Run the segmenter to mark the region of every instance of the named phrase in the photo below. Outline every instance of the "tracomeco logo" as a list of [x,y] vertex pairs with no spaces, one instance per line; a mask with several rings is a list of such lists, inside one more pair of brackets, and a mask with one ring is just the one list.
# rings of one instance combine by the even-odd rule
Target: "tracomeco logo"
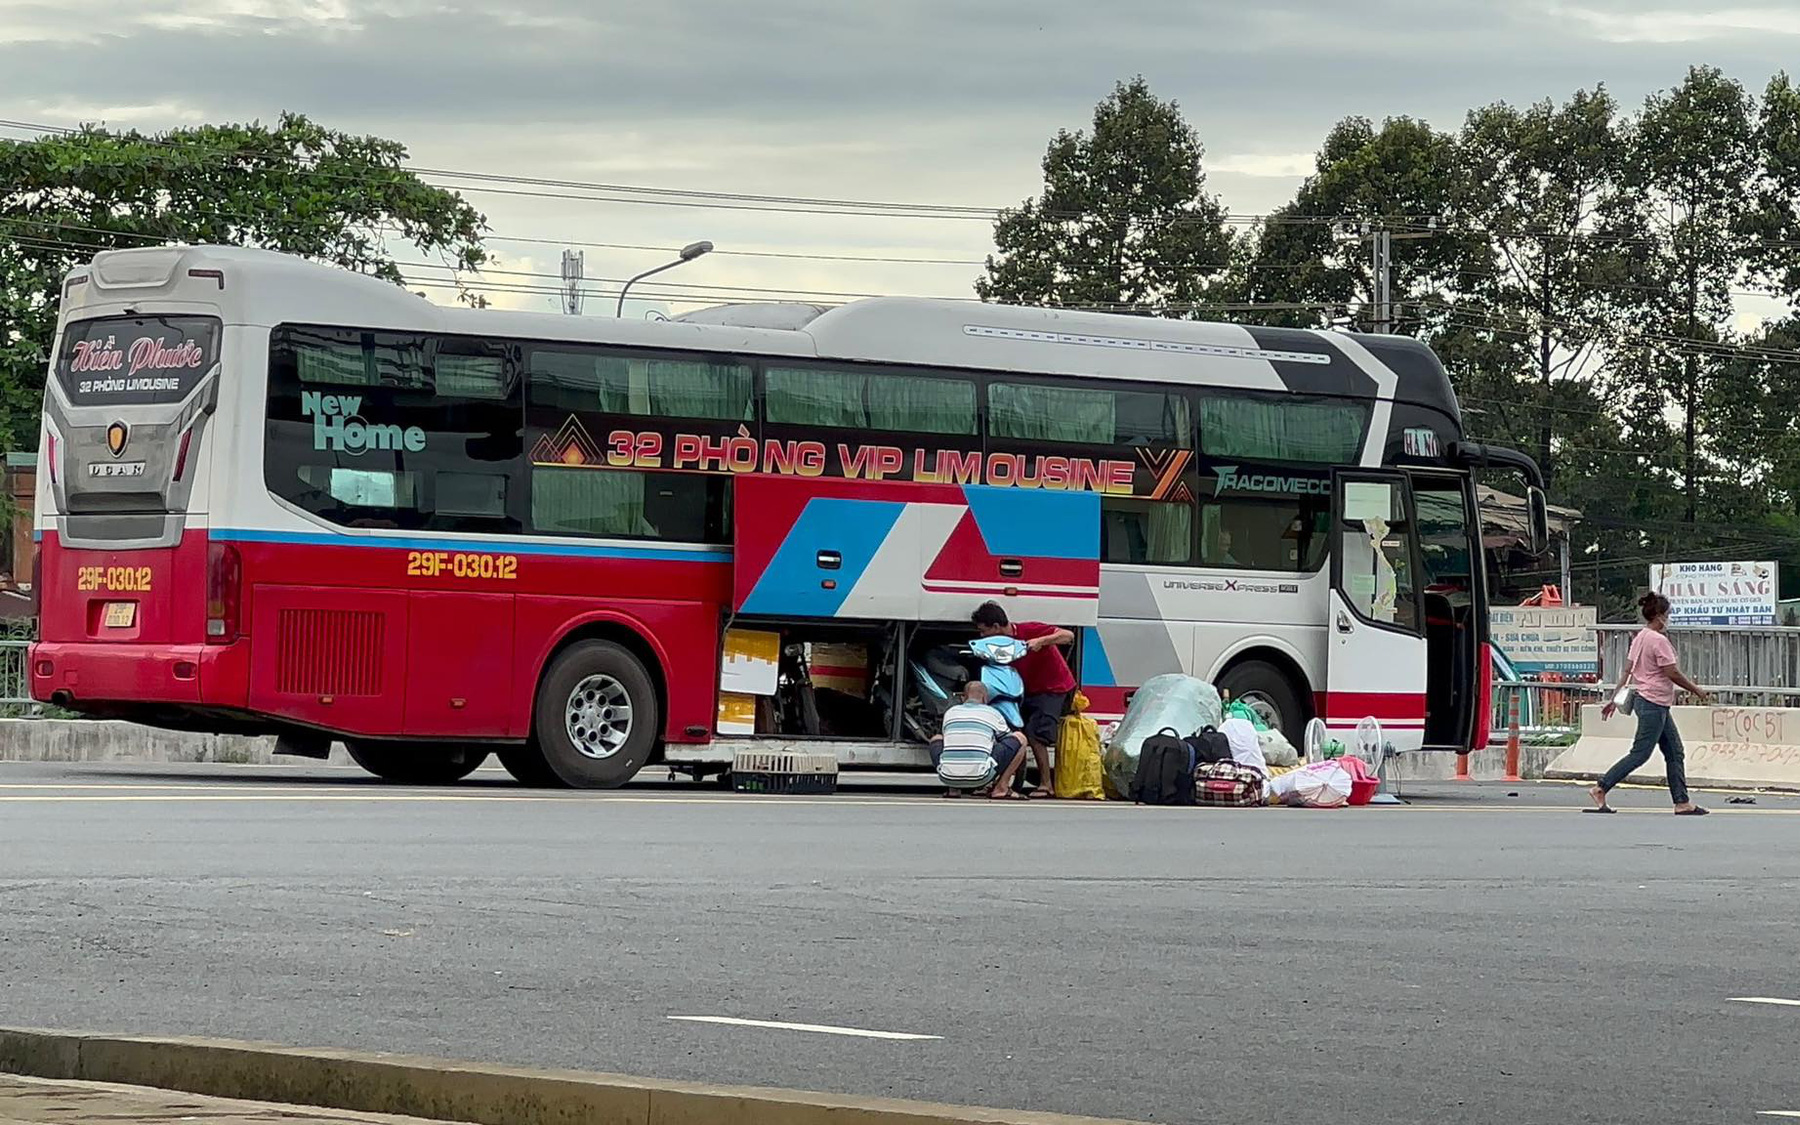
[[1230,492],[1317,495],[1328,495],[1330,491],[1330,479],[1263,473],[1242,474],[1238,466],[1217,466],[1216,471],[1217,478],[1216,495]]
[[305,390],[302,394],[302,415],[313,419],[314,449],[320,451],[332,451],[358,455],[370,450],[420,452],[426,447],[426,436],[422,428],[367,423],[360,415],[361,396],[333,395]]

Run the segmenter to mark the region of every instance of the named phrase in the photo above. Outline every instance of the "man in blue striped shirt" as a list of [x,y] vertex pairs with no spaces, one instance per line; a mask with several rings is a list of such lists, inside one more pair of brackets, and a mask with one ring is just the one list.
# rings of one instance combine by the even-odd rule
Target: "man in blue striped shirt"
[[[980,680],[972,680],[965,687],[963,701],[949,708],[944,715],[941,735],[930,742],[930,749],[934,765],[946,780],[943,758],[948,751],[957,762],[957,774],[967,772],[969,762],[979,762],[979,755],[985,755],[992,760],[996,776],[991,786],[978,789],[995,799],[1014,799],[1011,782],[1024,761],[1025,736],[1012,730],[1003,715],[988,703],[988,688]],[[959,789],[947,788],[946,796],[958,796]]]

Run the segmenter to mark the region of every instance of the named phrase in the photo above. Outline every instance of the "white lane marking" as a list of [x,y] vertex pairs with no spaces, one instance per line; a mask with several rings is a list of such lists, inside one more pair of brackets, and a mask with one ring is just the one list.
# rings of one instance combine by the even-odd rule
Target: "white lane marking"
[[1735,997],[1729,998],[1732,1002],[1736,1002],[1783,1006],[1800,1007],[1800,999],[1790,999],[1766,997]]
[[893,1032],[824,1025],[771,1021],[764,1021],[718,1016],[691,1016],[671,1015],[666,1018],[673,1021],[691,1022],[818,1033],[887,1040],[942,1040],[941,1036]]
[[1787,1118],[1800,1118],[1800,1111],[1760,1111],[1759,1115],[1763,1116]]

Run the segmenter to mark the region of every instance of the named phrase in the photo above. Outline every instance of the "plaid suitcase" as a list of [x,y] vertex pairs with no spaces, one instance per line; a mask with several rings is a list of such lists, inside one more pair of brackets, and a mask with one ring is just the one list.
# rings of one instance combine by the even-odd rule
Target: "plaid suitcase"
[[1205,806],[1258,807],[1264,803],[1264,779],[1255,769],[1232,760],[1199,765],[1195,771],[1195,787],[1197,804]]

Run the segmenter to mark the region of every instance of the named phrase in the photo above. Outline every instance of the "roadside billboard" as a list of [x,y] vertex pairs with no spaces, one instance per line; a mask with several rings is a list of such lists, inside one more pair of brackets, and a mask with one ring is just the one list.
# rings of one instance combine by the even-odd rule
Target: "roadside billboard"
[[1594,607],[1572,606],[1547,607],[1527,606],[1490,606],[1490,640],[1511,663],[1519,675],[1530,679],[1548,674],[1567,676],[1597,675],[1599,668],[1598,644],[1595,633],[1598,613]]
[[1777,624],[1777,565],[1773,562],[1700,562],[1652,564],[1650,568],[1650,588],[1661,592],[1671,603],[1670,625],[1676,626],[1764,626]]

